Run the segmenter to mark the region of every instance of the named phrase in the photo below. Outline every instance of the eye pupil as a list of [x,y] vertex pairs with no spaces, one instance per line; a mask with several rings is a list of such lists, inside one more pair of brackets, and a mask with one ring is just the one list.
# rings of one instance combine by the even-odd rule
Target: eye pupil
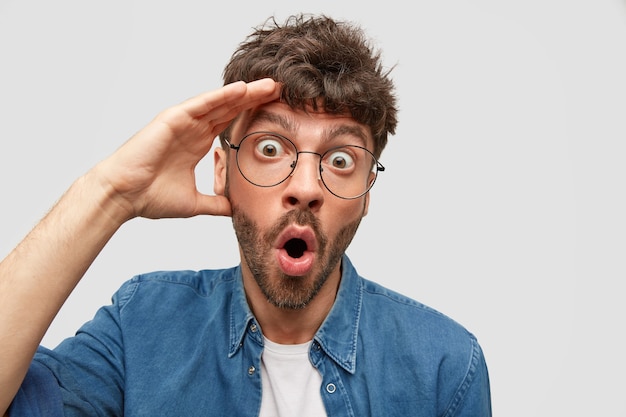
[[333,166],[337,167],[338,168],[343,168],[346,166],[346,162],[345,158],[341,157],[335,157],[333,161]]
[[270,144],[263,147],[263,154],[267,156],[275,156],[277,153],[276,147]]

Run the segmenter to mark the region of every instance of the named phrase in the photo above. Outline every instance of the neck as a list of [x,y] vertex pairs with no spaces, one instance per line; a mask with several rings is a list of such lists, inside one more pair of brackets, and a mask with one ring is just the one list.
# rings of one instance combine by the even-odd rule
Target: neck
[[260,289],[249,270],[244,267],[243,272],[244,287],[249,305],[260,325],[265,337],[276,343],[285,344],[298,344],[307,342],[311,340],[323,322],[334,303],[340,280],[340,268],[336,269],[323,285],[319,292],[307,306],[299,309],[292,309],[280,308],[270,303]]

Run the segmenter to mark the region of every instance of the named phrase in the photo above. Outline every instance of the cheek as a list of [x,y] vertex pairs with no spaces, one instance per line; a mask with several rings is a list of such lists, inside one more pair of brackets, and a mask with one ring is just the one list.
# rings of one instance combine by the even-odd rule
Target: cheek
[[360,221],[366,213],[366,199],[361,199],[349,201],[336,199],[336,204],[326,204],[325,210],[323,210],[324,214],[321,215],[321,220],[322,226],[325,230],[331,236],[337,233],[349,224]]
[[273,193],[271,188],[265,188],[254,186],[241,177],[238,171],[236,172],[229,171],[226,177],[226,196],[230,199],[231,205],[244,213],[258,224],[270,223],[273,216],[271,214],[278,210],[278,205],[281,197],[274,192]]

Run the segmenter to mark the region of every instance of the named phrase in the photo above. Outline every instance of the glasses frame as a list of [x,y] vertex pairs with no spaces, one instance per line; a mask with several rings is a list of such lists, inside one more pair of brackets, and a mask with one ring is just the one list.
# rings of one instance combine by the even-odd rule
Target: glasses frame
[[[239,145],[232,144],[228,139],[224,139],[230,149],[235,150],[236,154],[236,161],[238,169],[244,179],[253,185],[264,188],[274,187],[286,181],[294,172],[298,162],[300,154],[311,154],[319,156],[319,161],[318,165],[319,171],[319,178],[327,190],[333,195],[339,198],[347,200],[351,200],[359,198],[368,193],[372,188],[375,182],[378,177],[378,173],[385,171],[385,167],[381,164],[371,151],[364,147],[357,145],[346,145],[333,147],[320,154],[321,153],[310,151],[299,151],[295,143],[285,136],[275,132],[267,131],[257,131],[246,134],[239,142]],[[239,152],[241,145],[245,139],[253,135],[259,134],[266,134],[275,136],[288,142],[292,145],[295,150],[295,159],[291,164],[291,170],[285,178],[271,185],[263,185],[256,183],[248,178],[243,172],[239,163]],[[323,173],[322,162],[325,155],[333,151],[347,146],[358,148],[370,154],[374,163],[376,170],[369,171],[375,173],[375,177],[369,184],[365,191],[356,196],[350,197],[345,197],[337,194],[330,189],[324,180]]]

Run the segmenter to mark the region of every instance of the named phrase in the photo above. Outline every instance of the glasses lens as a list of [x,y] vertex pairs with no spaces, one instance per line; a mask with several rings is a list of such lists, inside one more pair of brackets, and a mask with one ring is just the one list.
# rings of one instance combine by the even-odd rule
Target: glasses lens
[[347,199],[356,198],[361,196],[367,192],[372,186],[377,175],[377,165],[375,157],[366,149],[362,147],[349,145],[331,149],[322,155],[321,162],[322,166],[321,175],[322,180],[329,191],[339,197]]
[[[252,184],[263,187],[269,187],[277,185],[286,180],[294,171],[298,157],[298,152],[294,144],[287,138],[272,132],[255,132],[244,137],[239,145],[237,153],[237,163],[242,175]],[[378,165],[374,155],[364,148],[359,146],[349,145],[330,149],[321,155],[320,162],[321,179],[326,188],[333,194],[340,198],[351,199],[360,197],[370,189],[377,177]]]
[[244,137],[239,146],[239,150],[237,154],[237,160],[238,166],[243,176],[250,182],[258,186],[267,187],[274,186],[280,183],[289,177],[295,166],[295,162],[297,158],[297,151],[294,144],[286,138],[273,133],[261,132],[257,132]]

